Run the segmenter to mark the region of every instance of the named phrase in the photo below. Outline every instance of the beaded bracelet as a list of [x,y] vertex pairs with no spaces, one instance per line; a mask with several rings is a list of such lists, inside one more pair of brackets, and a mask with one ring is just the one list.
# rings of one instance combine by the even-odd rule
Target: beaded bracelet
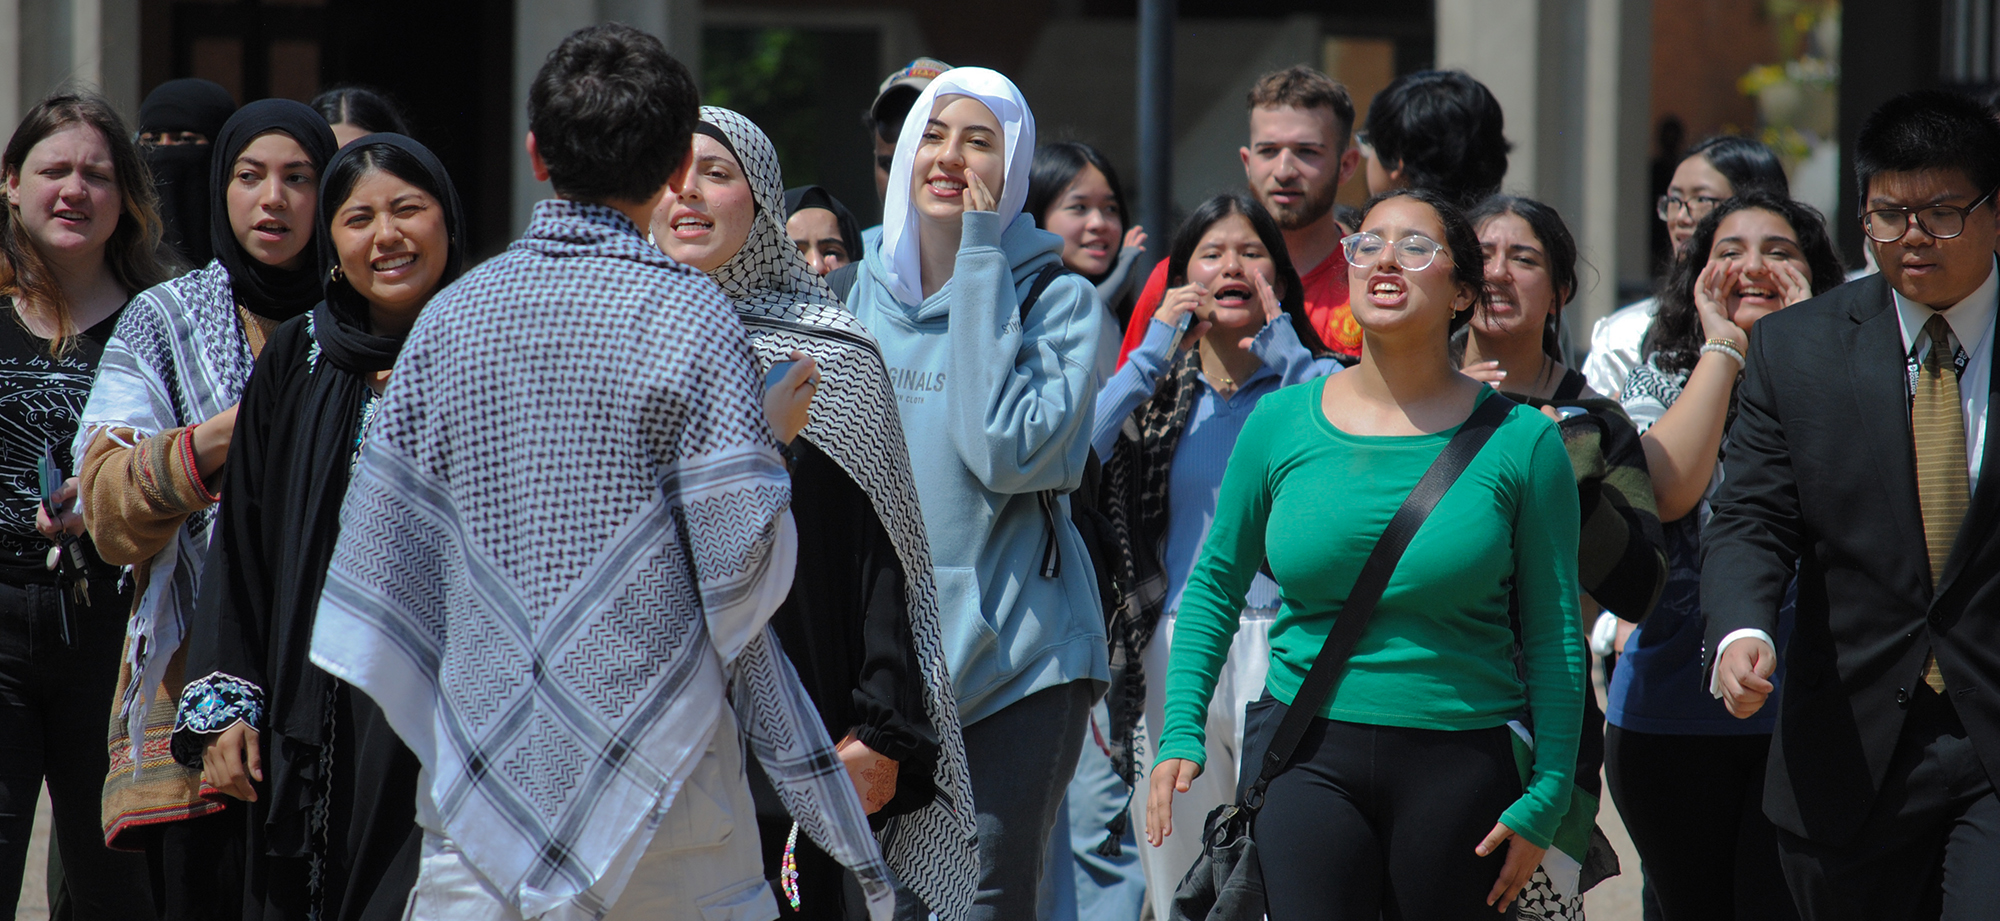
[[179,439],[184,462],[192,484],[203,499],[212,504],[221,501],[219,493],[211,492],[199,472],[197,454],[194,448],[194,434],[200,423],[187,425],[183,437]]
[[1740,367],[1748,366],[1745,356],[1732,340],[1720,337],[1708,339],[1699,351],[1701,354],[1714,353],[1724,354],[1735,360]]
[[788,835],[782,856],[779,879],[781,888],[793,911],[798,912],[802,905],[798,881],[799,875],[796,857],[796,846],[799,828],[794,822]]

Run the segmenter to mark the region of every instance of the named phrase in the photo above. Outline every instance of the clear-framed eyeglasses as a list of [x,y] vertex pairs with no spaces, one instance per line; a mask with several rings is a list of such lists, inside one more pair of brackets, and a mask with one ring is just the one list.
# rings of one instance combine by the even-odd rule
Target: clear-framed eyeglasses
[[1421,271],[1431,266],[1444,246],[1436,241],[1420,234],[1412,234],[1391,243],[1373,233],[1361,232],[1347,236],[1340,241],[1348,262],[1356,267],[1369,268],[1378,264],[1386,252],[1393,250],[1396,264],[1408,271]]
[[1999,187],[1988,192],[1965,207],[1936,204],[1913,208],[1909,207],[1879,208],[1864,212],[1861,217],[1864,233],[1877,243],[1891,243],[1901,239],[1907,233],[1912,219],[1926,235],[1938,240],[1954,239],[1964,232],[1966,215],[1992,200]]
[[1684,199],[1669,195],[1661,195],[1656,202],[1656,216],[1663,221],[1673,221],[1676,211],[1685,212],[1691,220],[1698,221],[1709,213],[1722,199],[1709,196],[1699,196],[1689,199]]

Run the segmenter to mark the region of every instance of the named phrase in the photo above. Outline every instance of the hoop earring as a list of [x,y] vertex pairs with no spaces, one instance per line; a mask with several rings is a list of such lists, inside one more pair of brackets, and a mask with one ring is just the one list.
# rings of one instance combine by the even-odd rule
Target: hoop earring
[[344,279],[344,274],[340,265],[335,265],[330,271],[328,277],[330,282],[338,283]]

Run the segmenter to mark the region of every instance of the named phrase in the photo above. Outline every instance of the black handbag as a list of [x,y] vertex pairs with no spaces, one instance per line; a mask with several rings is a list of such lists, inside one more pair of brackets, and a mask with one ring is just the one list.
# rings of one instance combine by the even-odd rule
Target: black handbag
[[1420,526],[1516,403],[1496,392],[1485,397],[1429,468],[1394,515],[1365,562],[1347,601],[1264,753],[1258,778],[1232,803],[1215,808],[1204,824],[1203,852],[1176,888],[1169,921],[1258,921],[1265,916],[1265,894],[1251,828],[1270,782],[1285,769],[1311,722],[1333,690],[1404,551]]

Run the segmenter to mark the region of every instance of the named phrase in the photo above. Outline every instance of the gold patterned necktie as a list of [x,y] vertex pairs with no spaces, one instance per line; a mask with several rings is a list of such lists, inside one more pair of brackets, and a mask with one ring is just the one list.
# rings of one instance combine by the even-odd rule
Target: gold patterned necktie
[[[1941,580],[1948,559],[1970,503],[1970,494],[1965,431],[1955,357],[1948,323],[1942,314],[1933,314],[1922,329],[1930,344],[1929,352],[1921,365],[1914,392],[1911,412],[1918,490],[1934,593]],[[1946,689],[1933,652],[1926,657],[1923,679],[1935,691],[1942,694]]]

